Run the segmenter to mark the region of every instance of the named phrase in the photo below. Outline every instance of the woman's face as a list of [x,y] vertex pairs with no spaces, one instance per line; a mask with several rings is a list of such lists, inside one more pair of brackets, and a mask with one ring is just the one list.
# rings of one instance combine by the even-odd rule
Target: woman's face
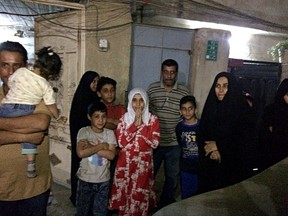
[[221,101],[223,100],[225,96],[228,91],[228,79],[225,77],[220,77],[217,81],[215,88],[215,92],[216,96],[220,102]]
[[288,91],[283,97],[286,104],[288,104]]
[[91,91],[96,92],[97,90],[97,82],[98,84],[99,77],[97,77],[99,76],[95,77],[93,81],[91,82],[90,87]]
[[141,95],[137,93],[138,94],[135,94],[132,100],[132,107],[135,112],[138,110],[141,110],[141,112],[144,108],[145,104],[143,99]]

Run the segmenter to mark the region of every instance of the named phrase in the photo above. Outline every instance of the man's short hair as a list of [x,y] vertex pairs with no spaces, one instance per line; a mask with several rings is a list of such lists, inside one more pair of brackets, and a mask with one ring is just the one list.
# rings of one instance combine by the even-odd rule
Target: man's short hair
[[17,52],[21,54],[23,58],[23,62],[26,63],[27,63],[28,57],[27,51],[24,47],[23,45],[18,42],[10,41],[5,41],[0,44],[0,52],[5,51],[13,52]]
[[165,66],[169,66],[167,67],[175,66],[176,70],[177,73],[178,71],[178,64],[175,60],[171,59],[165,59],[167,60],[163,61],[161,68],[162,72],[164,67]]
[[98,91],[100,92],[103,86],[107,84],[110,84],[116,89],[117,82],[113,79],[108,77],[103,77],[105,76],[101,77],[100,78],[97,83],[97,91]]

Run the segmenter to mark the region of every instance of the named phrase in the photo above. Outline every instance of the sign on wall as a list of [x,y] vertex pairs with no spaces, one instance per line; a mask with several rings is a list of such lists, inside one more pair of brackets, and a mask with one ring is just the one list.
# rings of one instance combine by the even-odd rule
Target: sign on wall
[[218,41],[215,41],[209,40],[207,46],[206,56],[206,60],[210,60],[215,61],[217,60],[218,44]]

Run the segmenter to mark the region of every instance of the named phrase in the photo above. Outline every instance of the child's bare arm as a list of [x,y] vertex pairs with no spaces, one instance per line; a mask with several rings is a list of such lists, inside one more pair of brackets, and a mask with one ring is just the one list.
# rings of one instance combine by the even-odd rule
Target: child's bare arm
[[97,152],[98,155],[103,157],[109,160],[113,160],[115,156],[116,149],[116,145],[114,144],[100,143],[103,144],[108,145],[108,148],[101,150]]
[[90,156],[94,154],[99,152],[101,150],[105,149],[107,145],[107,144],[100,143],[96,145],[91,145],[88,140],[80,140],[77,144],[77,155],[81,158],[89,157]]
[[56,104],[52,104],[50,105],[46,105],[47,107],[53,115],[54,118],[57,119],[58,119],[59,115],[59,112],[57,108]]
[[50,105],[46,105],[50,111],[53,115],[53,116],[56,120],[57,122],[65,124],[67,121],[67,117],[63,116],[59,116],[59,112],[57,108],[56,104],[52,104]]

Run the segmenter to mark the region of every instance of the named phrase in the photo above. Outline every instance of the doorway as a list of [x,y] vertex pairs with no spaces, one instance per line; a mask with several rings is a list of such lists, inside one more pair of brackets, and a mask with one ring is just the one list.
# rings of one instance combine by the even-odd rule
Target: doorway
[[229,59],[228,67],[229,67],[231,73],[235,75],[237,79],[240,83],[244,91],[247,92],[253,96],[254,104],[258,117],[262,113],[265,106],[273,102],[275,93],[280,82],[281,68],[281,64],[279,63],[266,62],[254,61],[243,60]]
[[266,106],[274,101],[274,97],[280,82],[280,77],[282,68],[280,63],[263,62],[255,61],[238,60],[234,59],[229,59],[228,67],[233,75],[234,74],[245,92],[248,92],[253,98],[254,118],[256,126],[255,131],[255,139],[251,138],[251,142],[245,149],[244,155],[250,155],[249,160],[251,160],[246,162],[255,168],[259,168],[255,173],[255,174],[261,171],[265,168],[263,159],[259,149],[261,145],[258,140],[258,133],[260,118],[262,114],[265,107]]
[[188,82],[191,62],[191,49],[195,31],[193,30],[182,29],[140,25],[134,25],[133,29],[132,52],[129,90],[130,89],[137,87],[147,90],[149,85],[150,84],[160,80],[161,65],[164,60],[170,58],[174,59],[179,63],[178,82],[188,86]]

